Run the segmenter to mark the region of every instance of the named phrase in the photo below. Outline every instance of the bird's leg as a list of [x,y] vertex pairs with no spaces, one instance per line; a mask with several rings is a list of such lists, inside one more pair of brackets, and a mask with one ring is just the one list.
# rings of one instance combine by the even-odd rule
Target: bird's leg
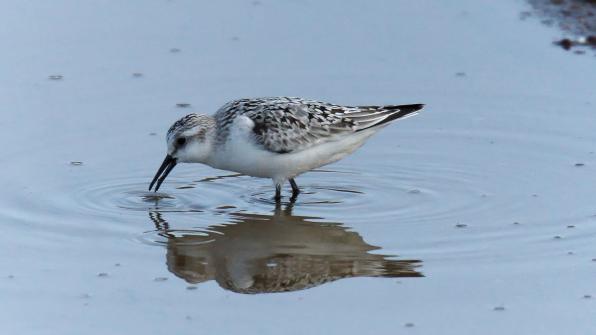
[[292,188],[292,198],[294,198],[294,199],[299,195],[300,191],[300,190],[294,179],[295,178],[290,178],[289,181]]
[[275,186],[276,190],[274,199],[275,199],[276,202],[279,202],[281,199],[281,184],[276,184]]
[[292,195],[289,200],[290,200],[287,204],[284,210],[284,214],[289,216],[292,215],[292,211],[296,201],[297,197],[296,195]]
[[282,212],[282,208],[281,203],[280,201],[276,201],[275,203],[274,216],[280,216]]

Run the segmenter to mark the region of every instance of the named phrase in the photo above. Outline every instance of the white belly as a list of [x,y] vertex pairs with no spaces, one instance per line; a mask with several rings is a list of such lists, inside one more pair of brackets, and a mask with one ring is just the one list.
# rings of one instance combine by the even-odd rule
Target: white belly
[[359,148],[375,131],[371,130],[352,134],[341,139],[321,144],[296,152],[283,154],[273,153],[260,148],[245,136],[235,133],[231,134],[226,144],[218,147],[207,164],[215,168],[232,171],[255,177],[270,178],[280,182],[296,176],[305,172],[337,161]]

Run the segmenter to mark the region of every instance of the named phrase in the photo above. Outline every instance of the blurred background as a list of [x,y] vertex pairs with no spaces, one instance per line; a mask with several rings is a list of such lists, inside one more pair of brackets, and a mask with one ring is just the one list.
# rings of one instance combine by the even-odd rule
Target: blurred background
[[[594,331],[596,256],[595,156],[596,4],[589,0],[397,1],[232,0],[219,2],[178,0],[111,1],[1,1],[0,6],[0,91],[2,158],[0,285],[0,331],[7,334],[88,334],[303,333],[530,334],[590,333]],[[297,96],[347,105],[427,104],[424,112],[386,128],[353,156],[297,179],[304,191],[296,201],[275,206],[271,182],[196,165],[177,167],[157,194],[145,191],[165,152],[165,133],[173,121],[190,112],[213,113],[230,99],[265,96]]]

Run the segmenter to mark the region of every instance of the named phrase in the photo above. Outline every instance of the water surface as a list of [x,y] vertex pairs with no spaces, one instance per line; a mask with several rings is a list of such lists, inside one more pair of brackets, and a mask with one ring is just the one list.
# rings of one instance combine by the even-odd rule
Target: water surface
[[[69,1],[7,2],[0,13],[5,29],[0,29],[6,52],[0,54],[3,160],[0,220],[2,231],[0,331],[8,334],[82,334],[308,333],[529,334],[592,333],[594,329],[596,260],[595,147],[594,56],[568,53],[550,43],[561,36],[557,27],[519,18],[534,7],[521,1],[393,2],[234,1],[225,2],[149,1],[80,3]],[[157,194],[145,191],[165,151],[164,135],[171,122],[192,111],[211,113],[231,98],[279,95],[301,96],[350,105],[427,103],[422,114],[387,127],[352,157],[297,178],[303,192],[294,203],[285,196],[280,205],[274,204],[272,182],[194,165],[177,167]]]

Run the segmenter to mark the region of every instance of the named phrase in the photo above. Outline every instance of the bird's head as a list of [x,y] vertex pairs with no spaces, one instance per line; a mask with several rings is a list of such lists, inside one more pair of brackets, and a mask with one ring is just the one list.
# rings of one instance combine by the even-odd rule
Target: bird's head
[[193,113],[185,116],[178,120],[169,128],[166,139],[167,143],[167,154],[162,164],[159,168],[149,187],[149,191],[157,181],[154,191],[157,191],[167,176],[178,163],[204,163],[211,153],[215,131],[215,120],[210,116]]

